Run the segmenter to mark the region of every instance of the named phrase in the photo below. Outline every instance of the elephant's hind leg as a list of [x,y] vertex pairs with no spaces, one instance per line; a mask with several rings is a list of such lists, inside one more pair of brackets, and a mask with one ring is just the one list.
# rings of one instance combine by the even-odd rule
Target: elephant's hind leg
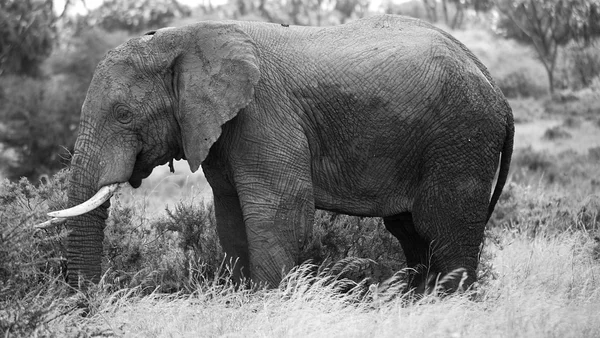
[[456,174],[452,176],[447,182],[434,181],[430,184],[426,184],[415,200],[413,207],[413,214],[415,229],[425,241],[430,243],[430,254],[429,273],[435,277],[428,282],[428,287],[433,287],[437,281],[443,292],[452,292],[469,288],[476,280],[476,271],[479,260],[480,246],[482,242],[487,214],[487,209],[490,193],[490,183],[480,177]]

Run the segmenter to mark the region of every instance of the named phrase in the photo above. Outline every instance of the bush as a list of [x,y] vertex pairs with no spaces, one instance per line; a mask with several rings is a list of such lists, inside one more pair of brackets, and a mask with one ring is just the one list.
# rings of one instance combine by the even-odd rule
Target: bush
[[594,78],[600,76],[600,41],[596,41],[583,46],[577,43],[572,43],[562,50],[558,57],[556,74],[557,84],[564,88],[570,88],[576,90],[588,87],[592,85]]
[[551,155],[546,152],[533,150],[531,147],[515,150],[512,160],[510,177],[513,182],[525,186],[536,186],[541,185],[550,190],[555,189],[559,189],[566,195],[570,196],[575,199],[600,192],[600,182],[597,175],[598,169],[598,163],[592,160],[594,155],[594,149],[588,154],[580,154],[573,151],[568,151],[555,155]]
[[599,84],[598,89],[594,87],[587,88],[579,91],[565,91],[558,93],[544,102],[544,107],[547,113],[556,115],[567,116],[582,116],[592,118],[596,118],[600,117],[600,86]]
[[588,155],[590,160],[594,162],[600,162],[600,147],[594,147],[588,149]]
[[145,202],[129,204],[124,204],[117,198],[112,205],[105,232],[106,236],[104,244],[104,269],[107,273],[104,281],[117,289],[122,288],[140,287],[146,292],[158,291],[162,292],[193,291],[198,281],[218,279],[223,272],[221,268],[224,256],[218,241],[212,205],[197,204],[192,200],[179,202],[174,211],[166,210],[167,215],[151,220],[146,218]]
[[315,224],[307,245],[301,253],[301,262],[308,260],[318,265],[334,263],[350,257],[356,257],[371,260],[371,264],[350,278],[356,281],[369,277],[373,280],[380,282],[389,277],[402,268],[406,267],[405,260],[399,241],[386,230],[381,218],[355,217],[318,210],[315,215]]
[[513,156],[510,177],[511,182],[505,187],[491,220],[490,225],[506,228],[512,231],[525,232],[532,236],[542,232],[551,234],[562,231],[583,230],[590,233],[600,230],[600,201],[597,196],[600,191],[600,182],[597,177],[598,168],[597,162],[590,160],[595,154],[593,149],[589,155],[580,154],[570,151],[555,155],[537,151],[530,148],[516,150]]
[[573,129],[581,127],[582,121],[582,120],[576,117],[570,116],[568,116],[563,122],[563,126]]
[[455,37],[466,45],[482,62],[489,70],[492,76],[507,97],[513,98],[520,97],[541,97],[548,93],[547,75],[543,65],[537,60],[535,51],[531,47],[520,44],[512,40],[505,39],[489,31],[480,29],[476,30],[458,31],[451,32]]
[[538,100],[531,98],[520,98],[516,99],[510,99],[508,100],[513,112],[514,118],[514,123],[524,123],[533,121],[538,119],[542,117],[545,112],[542,103]]
[[600,201],[597,196],[591,195],[585,198],[569,196],[557,190],[551,191],[541,186],[522,185],[511,183],[506,187],[490,221],[491,227],[500,227],[526,233],[533,238],[540,233],[551,234],[568,231],[582,230],[592,234],[600,230]]
[[505,96],[509,98],[530,97],[539,98],[547,93],[547,88],[539,84],[538,81],[534,80],[530,74],[521,70],[516,70],[518,71],[511,72],[497,79],[497,83]]
[[51,179],[45,178],[37,188],[25,179],[12,183],[6,179],[0,185],[0,242],[0,294],[13,296],[26,294],[39,283],[51,280],[55,277],[64,274],[65,263],[64,259],[65,253],[63,241],[66,235],[65,229],[61,226],[46,230],[35,229],[32,225],[46,219],[45,214],[49,208],[64,208],[66,205],[67,171],[61,171]]
[[62,281],[66,266],[64,241],[67,231],[61,226],[43,230],[34,228],[33,225],[46,219],[45,214],[49,209],[63,209],[66,205],[67,171],[61,171],[51,178],[44,177],[37,188],[25,179],[12,183],[7,180],[0,182],[0,331],[6,336],[43,336],[43,326],[48,320],[48,315],[58,309],[57,297],[62,297],[66,295],[68,288]]
[[15,75],[0,78],[0,143],[0,156],[3,160],[0,169],[9,179],[16,180],[24,176],[35,181],[42,175],[50,175],[64,167],[74,146],[82,104],[85,98],[88,86],[96,66],[106,51],[120,43],[126,38],[124,34],[108,34],[98,30],[84,32],[67,47],[55,51],[44,65],[46,76],[38,79]]
[[556,127],[548,128],[543,135],[543,139],[549,140],[553,140],[562,139],[572,138],[572,135],[568,132],[564,130],[561,126],[554,126]]

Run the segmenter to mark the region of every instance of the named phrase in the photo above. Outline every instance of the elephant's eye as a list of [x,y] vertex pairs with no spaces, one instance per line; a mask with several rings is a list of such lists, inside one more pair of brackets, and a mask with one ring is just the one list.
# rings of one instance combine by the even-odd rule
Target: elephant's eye
[[113,115],[115,119],[119,122],[123,124],[127,124],[131,122],[133,118],[133,116],[130,110],[124,105],[118,104],[113,109]]

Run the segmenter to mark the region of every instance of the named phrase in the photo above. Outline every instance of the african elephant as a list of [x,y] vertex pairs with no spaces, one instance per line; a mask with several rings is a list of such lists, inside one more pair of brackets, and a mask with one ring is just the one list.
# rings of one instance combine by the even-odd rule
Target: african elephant
[[[128,182],[136,189],[155,167],[176,159],[186,159],[193,172],[201,165],[213,191],[218,236],[226,254],[239,259],[233,278],[247,277],[276,287],[284,272],[298,263],[299,252],[313,224],[315,208],[353,215],[383,217],[385,226],[400,242],[410,267],[415,269],[409,283],[413,287],[426,287],[433,276],[443,276],[460,267],[466,272],[465,288],[475,282],[484,229],[506,181],[512,152],[514,128],[511,108],[483,64],[462,44],[445,32],[422,21],[399,16],[380,15],[328,28],[293,26],[255,22],[209,21],[178,28],[165,28],[131,40],[109,52],[98,65],[83,105],[80,127],[71,164],[69,204],[76,206],[119,183]],[[92,211],[55,214],[68,219],[68,279],[75,286],[80,279],[99,281],[104,222],[109,204],[105,196]],[[447,279],[444,286],[450,291],[457,290],[460,277]]]

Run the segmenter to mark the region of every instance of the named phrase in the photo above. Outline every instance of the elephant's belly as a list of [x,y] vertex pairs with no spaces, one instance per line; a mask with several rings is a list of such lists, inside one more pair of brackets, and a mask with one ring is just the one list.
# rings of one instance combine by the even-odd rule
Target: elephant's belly
[[408,177],[398,172],[396,167],[390,167],[374,162],[373,166],[366,165],[361,168],[355,166],[347,170],[332,170],[328,168],[313,166],[313,184],[315,203],[316,208],[352,215],[362,216],[381,217],[394,215],[411,210],[413,198],[410,192],[414,190]]

